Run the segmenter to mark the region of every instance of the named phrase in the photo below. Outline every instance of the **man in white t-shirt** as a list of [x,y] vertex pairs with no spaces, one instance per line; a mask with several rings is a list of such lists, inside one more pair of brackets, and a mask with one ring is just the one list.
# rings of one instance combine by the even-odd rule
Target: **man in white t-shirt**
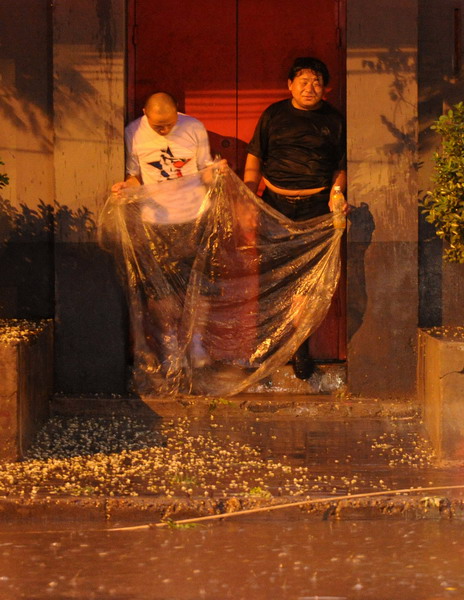
[[[143,185],[151,185],[185,177],[186,187],[178,198],[172,198],[171,212],[174,216],[170,224],[153,223],[157,230],[160,247],[156,249],[156,254],[161,257],[161,268],[165,275],[167,285],[160,289],[153,289],[145,299],[146,309],[145,322],[151,313],[157,323],[158,333],[146,336],[155,340],[161,360],[169,366],[171,357],[170,348],[177,345],[177,327],[180,316],[176,286],[180,280],[187,281],[196,250],[192,242],[192,235],[190,223],[194,223],[199,212],[206,189],[203,184],[211,175],[205,168],[212,163],[207,131],[202,123],[193,117],[178,112],[176,100],[168,93],[160,92],[151,95],[146,101],[142,116],[128,124],[125,130],[126,158],[126,180],[112,185],[112,192],[116,193],[124,188]],[[192,339],[192,352],[197,366],[202,366],[207,359],[201,344],[201,333],[197,330]],[[179,246],[183,247],[178,257],[175,277],[171,273],[171,268],[165,268],[167,247],[176,256]]]
[[115,192],[124,187],[156,183],[196,173],[212,163],[207,132],[203,124],[193,117],[178,112],[176,102],[170,94],[162,92],[150,95],[143,109],[144,115],[130,123],[125,130],[126,156],[126,181],[113,184],[112,191]]

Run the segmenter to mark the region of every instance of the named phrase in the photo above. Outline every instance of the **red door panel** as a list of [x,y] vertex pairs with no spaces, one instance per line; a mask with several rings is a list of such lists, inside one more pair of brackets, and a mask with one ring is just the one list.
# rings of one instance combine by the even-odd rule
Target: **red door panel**
[[180,110],[200,119],[209,131],[213,155],[218,153],[227,158],[232,166],[236,166],[236,11],[235,0],[197,0],[190,2],[175,0],[164,2],[153,0],[134,0],[133,19],[136,32],[136,44],[132,48],[133,75],[134,79],[133,88],[135,113],[134,117],[139,115],[145,99],[152,92],[162,90],[169,91],[178,99]]
[[[331,87],[338,90],[339,70],[339,57],[341,50],[338,45],[338,0],[287,0],[283,2],[264,0],[254,0],[246,2],[239,2],[238,19],[238,137],[247,141],[250,139],[257,121],[262,111],[272,102],[288,97],[287,80],[288,71],[294,59],[299,56],[316,56],[325,61],[332,75]],[[340,98],[331,93],[328,99],[340,108],[344,108]]]

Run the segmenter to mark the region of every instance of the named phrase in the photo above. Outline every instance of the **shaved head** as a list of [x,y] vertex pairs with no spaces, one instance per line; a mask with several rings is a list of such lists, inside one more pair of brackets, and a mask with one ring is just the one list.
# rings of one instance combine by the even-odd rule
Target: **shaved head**
[[160,113],[166,113],[174,111],[177,112],[177,103],[173,96],[165,92],[159,92],[153,94],[148,97],[145,103],[144,109],[145,113],[157,112]]
[[157,133],[164,136],[170,132],[177,122],[177,103],[173,96],[165,92],[158,92],[149,96],[146,101],[143,111],[148,121],[151,128]]

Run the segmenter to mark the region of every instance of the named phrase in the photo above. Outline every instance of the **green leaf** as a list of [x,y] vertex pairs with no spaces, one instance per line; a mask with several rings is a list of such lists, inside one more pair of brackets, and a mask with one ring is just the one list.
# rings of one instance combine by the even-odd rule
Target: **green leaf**
[[432,124],[431,128],[442,136],[440,149],[433,154],[434,172],[431,178],[434,188],[428,192],[420,203],[426,221],[433,224],[436,230],[436,235],[448,243],[449,247],[444,250],[444,259],[453,262],[464,262],[464,102],[461,101],[442,115]]

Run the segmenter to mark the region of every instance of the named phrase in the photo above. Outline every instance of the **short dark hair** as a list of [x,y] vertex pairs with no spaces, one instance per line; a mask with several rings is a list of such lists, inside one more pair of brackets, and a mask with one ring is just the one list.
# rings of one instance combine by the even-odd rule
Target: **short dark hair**
[[307,69],[321,75],[323,80],[324,86],[328,84],[330,77],[328,69],[324,62],[316,58],[312,57],[300,57],[295,59],[293,64],[290,70],[288,75],[288,79],[292,81],[298,74],[302,70]]

